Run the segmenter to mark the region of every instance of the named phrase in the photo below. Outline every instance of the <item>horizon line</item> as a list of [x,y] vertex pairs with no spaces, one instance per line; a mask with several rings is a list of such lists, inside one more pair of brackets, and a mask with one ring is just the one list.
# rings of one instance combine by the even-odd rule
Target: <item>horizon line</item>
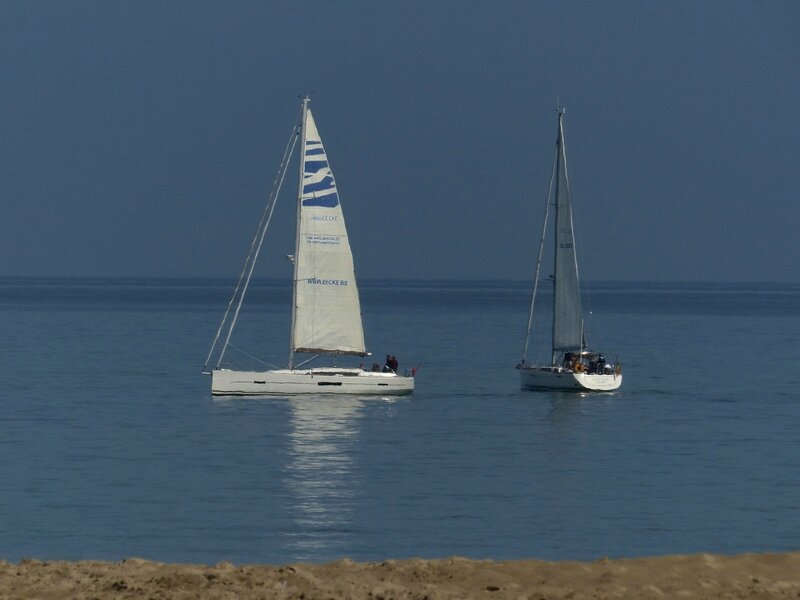
[[[0,275],[0,281],[34,281],[38,280],[63,281],[202,281],[236,281],[236,277],[207,275],[202,276],[130,275]],[[704,284],[729,285],[756,284],[791,285],[800,285],[800,280],[760,280],[682,279],[582,279],[581,283],[592,284],[653,284],[657,285]],[[423,277],[409,278],[387,277],[358,277],[356,283],[381,282],[410,283],[484,283],[493,282],[498,283],[531,284],[533,279],[497,278],[469,278]],[[290,284],[291,280],[284,277],[272,277],[262,276],[253,278],[254,281],[266,281]],[[547,278],[540,278],[540,281],[547,281]]]

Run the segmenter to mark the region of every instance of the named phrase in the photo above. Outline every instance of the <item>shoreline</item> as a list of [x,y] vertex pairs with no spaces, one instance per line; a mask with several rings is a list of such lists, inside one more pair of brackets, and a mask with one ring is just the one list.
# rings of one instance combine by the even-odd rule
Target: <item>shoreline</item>
[[25,558],[17,564],[0,560],[0,598],[48,598],[102,599],[118,598],[301,599],[441,599],[482,598],[502,599],[665,598],[797,598],[800,594],[800,551],[787,553],[723,555],[701,554],[639,558],[601,559],[592,562],[550,561],[531,559],[497,561],[460,558],[391,560],[359,563],[346,559],[324,564],[296,563],[281,565],[235,565],[226,561],[213,565],[175,564],[132,558],[118,562],[88,561],[43,561]]

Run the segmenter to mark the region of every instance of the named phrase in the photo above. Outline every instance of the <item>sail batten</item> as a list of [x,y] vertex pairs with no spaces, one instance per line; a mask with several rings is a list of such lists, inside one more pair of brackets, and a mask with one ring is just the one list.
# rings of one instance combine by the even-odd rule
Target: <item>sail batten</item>
[[301,152],[301,167],[302,179],[298,201],[298,235],[295,262],[295,302],[292,346],[293,352],[318,352],[342,354],[366,355],[358,291],[356,282],[352,255],[334,176],[310,109],[304,111],[303,141]]

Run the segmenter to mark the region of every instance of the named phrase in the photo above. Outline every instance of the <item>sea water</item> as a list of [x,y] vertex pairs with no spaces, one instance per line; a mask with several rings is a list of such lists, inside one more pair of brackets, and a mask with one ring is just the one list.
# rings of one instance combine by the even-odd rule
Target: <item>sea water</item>
[[[119,559],[136,556],[163,561],[261,563],[427,557],[586,559],[701,552],[796,551],[800,537],[800,284],[596,284],[587,286],[584,305],[588,343],[623,365],[624,384],[617,393],[591,395],[521,391],[515,366],[521,357],[530,298],[528,284],[520,282],[362,282],[361,293],[367,344],[376,356],[363,359],[366,366],[394,353],[403,368],[418,367],[415,394],[405,397],[212,398],[209,378],[200,371],[233,287],[225,280],[162,280],[0,279],[0,359],[0,558]],[[255,358],[282,367],[288,359],[289,290],[284,282],[266,282],[252,288],[225,363],[250,368]],[[547,289],[540,297],[533,328],[536,341],[548,336]]]

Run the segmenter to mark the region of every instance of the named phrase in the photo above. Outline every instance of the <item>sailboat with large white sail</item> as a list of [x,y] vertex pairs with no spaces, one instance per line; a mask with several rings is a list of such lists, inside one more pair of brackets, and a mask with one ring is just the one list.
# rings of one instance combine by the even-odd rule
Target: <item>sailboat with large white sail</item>
[[[621,365],[608,362],[602,353],[590,351],[586,344],[583,318],[567,165],[563,124],[564,108],[558,108],[558,133],[553,171],[547,201],[537,262],[527,330],[521,363],[517,365],[523,389],[590,391],[612,391],[620,387],[622,380]],[[528,349],[534,316],[534,311],[546,234],[554,179],[555,185],[553,304],[552,325],[552,350],[549,364],[528,363]]]
[[[391,368],[367,371],[362,368],[330,367],[300,368],[320,355],[339,355],[370,356],[365,347],[359,296],[354,272],[353,259],[336,183],[319,133],[309,106],[309,99],[305,96],[302,100],[300,123],[293,131],[243,271],[211,348],[204,372],[219,346],[218,359],[212,371],[212,395],[288,395],[314,393],[395,395],[411,393],[414,388],[413,370],[409,375],[401,375]],[[241,371],[223,368],[222,363],[268,226],[298,137],[300,141],[300,171],[297,202],[297,224],[294,255],[289,256],[294,265],[293,290],[289,359],[287,368],[262,371]],[[313,357],[296,365],[296,353],[310,353]],[[219,343],[226,324],[228,328],[224,342]]]

